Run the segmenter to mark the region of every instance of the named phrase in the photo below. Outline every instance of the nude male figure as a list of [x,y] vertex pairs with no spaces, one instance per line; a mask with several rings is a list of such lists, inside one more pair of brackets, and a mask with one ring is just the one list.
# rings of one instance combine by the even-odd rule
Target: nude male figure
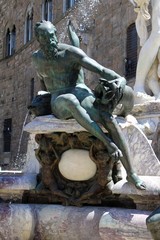
[[[112,115],[107,109],[99,111],[99,109],[94,106],[95,97],[92,91],[84,84],[84,77],[82,73],[82,67],[99,74],[101,78],[108,80],[108,85],[116,92],[117,96],[121,95],[125,89],[126,85],[125,79],[113,71],[104,67],[89,57],[79,48],[66,44],[59,43],[56,36],[56,29],[53,24],[47,21],[37,22],[35,29],[35,34],[41,48],[33,54],[33,62],[42,84],[42,90],[45,90],[51,93],[51,106],[52,112],[57,118],[64,119],[75,118],[80,125],[81,125],[92,134],[103,142],[106,147],[111,158],[115,161],[120,159],[127,172],[127,179],[140,189],[145,189],[145,184],[141,181],[132,168],[131,161],[127,146],[118,124]],[[100,123],[108,130],[110,137],[107,137],[106,135],[99,126],[98,123]]]

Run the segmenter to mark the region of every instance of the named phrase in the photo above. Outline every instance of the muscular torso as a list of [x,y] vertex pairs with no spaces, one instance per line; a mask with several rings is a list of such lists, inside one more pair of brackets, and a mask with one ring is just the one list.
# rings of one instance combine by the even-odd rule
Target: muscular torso
[[52,93],[65,89],[65,88],[74,87],[79,83],[83,83],[83,78],[80,71],[81,67],[78,62],[74,56],[75,55],[70,52],[70,46],[64,44],[60,44],[58,52],[58,56],[55,58],[50,59],[46,59],[46,58],[41,50],[38,51],[33,54],[33,61],[39,76],[44,82],[44,84],[47,90],[48,91]]

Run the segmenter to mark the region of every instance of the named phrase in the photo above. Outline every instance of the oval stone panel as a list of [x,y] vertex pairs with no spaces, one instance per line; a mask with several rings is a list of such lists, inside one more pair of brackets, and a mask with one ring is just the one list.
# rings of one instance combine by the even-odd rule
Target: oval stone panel
[[94,176],[96,172],[97,168],[95,163],[93,162],[89,156],[89,152],[87,150],[75,149],[71,149],[66,151],[62,154],[61,159],[59,163],[59,170],[62,175],[67,179],[75,181],[83,181],[88,180]]

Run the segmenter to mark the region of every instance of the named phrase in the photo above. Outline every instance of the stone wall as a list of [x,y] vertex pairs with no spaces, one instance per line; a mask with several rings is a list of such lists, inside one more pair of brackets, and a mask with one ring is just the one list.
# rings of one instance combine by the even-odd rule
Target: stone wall
[[[22,154],[26,152],[27,140],[28,137],[26,133],[22,133],[23,124],[26,119],[27,107],[31,100],[31,79],[35,78],[35,84],[34,95],[38,91],[39,86],[35,71],[32,66],[31,61],[31,55],[33,51],[37,49],[38,45],[34,38],[26,44],[24,44],[24,29],[26,12],[29,5],[30,4],[34,11],[33,20],[34,23],[42,19],[41,12],[42,1],[36,0],[18,0],[20,1],[12,0],[8,1],[0,0],[0,12],[1,16],[0,21],[0,73],[0,110],[0,164],[4,164],[3,141],[3,125],[4,119],[12,118],[11,152],[9,155],[9,162],[12,163],[12,167],[17,167],[16,156],[18,152]],[[135,18],[136,17],[131,4],[128,0],[116,0],[88,1],[82,0],[71,9],[64,14],[62,5],[63,1],[59,1],[53,0],[53,10],[54,22],[57,27],[60,41],[64,41],[68,42],[65,29],[68,19],[71,19],[79,36],[81,36],[82,40],[81,47],[88,55],[107,67],[113,69],[120,74],[124,76],[124,60],[126,56],[126,30],[129,25],[134,22]],[[5,39],[7,28],[12,28],[14,23],[16,27],[16,51],[14,55],[9,57],[5,57],[6,46],[6,39]],[[86,72],[86,83],[93,88],[97,80],[98,76],[91,73]],[[29,121],[29,116],[26,120]]]

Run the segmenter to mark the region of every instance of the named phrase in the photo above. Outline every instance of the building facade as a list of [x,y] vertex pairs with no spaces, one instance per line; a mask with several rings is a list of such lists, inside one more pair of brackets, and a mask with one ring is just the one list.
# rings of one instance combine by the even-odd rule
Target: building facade
[[[100,1],[96,0],[27,0],[12,0],[8,1],[0,0],[0,70],[0,164],[2,166],[9,163],[14,168],[18,168],[18,157],[26,155],[28,134],[23,132],[23,125],[30,120],[27,114],[27,107],[40,89],[39,82],[35,70],[32,65],[31,57],[33,52],[39,47],[34,35],[34,24],[43,19],[48,20],[53,22],[57,28],[58,37],[60,42],[69,42],[67,31],[67,23],[70,18],[81,41],[81,47],[88,55],[96,60],[103,65],[114,70],[121,75],[125,75],[130,85],[134,81],[137,56],[139,46],[135,29],[135,21],[136,15],[132,6],[129,0],[104,0]],[[99,77],[92,73],[85,71],[86,83],[93,89]]]

